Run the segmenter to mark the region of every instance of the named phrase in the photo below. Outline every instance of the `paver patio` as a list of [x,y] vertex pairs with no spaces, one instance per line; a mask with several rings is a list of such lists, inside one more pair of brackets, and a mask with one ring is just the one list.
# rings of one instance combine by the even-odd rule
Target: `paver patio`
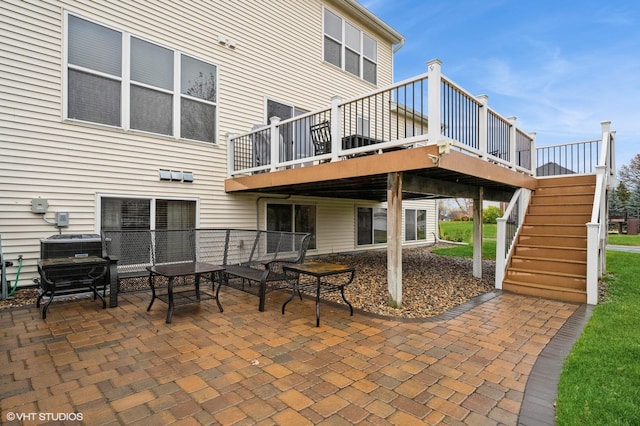
[[172,324],[165,324],[166,304],[157,304],[147,313],[148,293],[129,294],[119,297],[119,307],[103,310],[92,300],[52,303],[46,322],[35,307],[0,311],[0,366],[0,409],[3,423],[12,424],[35,424],[40,422],[9,421],[11,415],[38,413],[80,413],[85,424],[221,424],[225,425],[386,424],[431,424],[516,425],[527,381],[540,353],[579,306],[495,291],[436,318],[417,320],[396,320],[357,313],[351,318],[346,306],[323,304],[321,327],[315,327],[315,305],[311,299],[291,301],[284,316],[279,309],[288,296],[284,291],[269,294],[265,312],[258,312],[254,296],[224,286],[219,295],[225,311],[220,314],[214,300],[175,308]]

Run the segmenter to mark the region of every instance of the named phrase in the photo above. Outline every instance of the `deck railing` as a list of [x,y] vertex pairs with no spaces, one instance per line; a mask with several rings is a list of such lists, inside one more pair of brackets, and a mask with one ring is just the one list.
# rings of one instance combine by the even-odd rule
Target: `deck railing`
[[595,173],[602,150],[602,139],[595,139],[591,140],[549,146],[539,147],[536,149],[537,163],[537,176],[551,176],[571,174],[591,174]]
[[[270,124],[240,135],[230,135],[228,142],[228,173],[230,177],[311,165],[325,161],[335,161],[367,153],[379,153],[389,150],[447,143],[453,148],[532,175],[536,160],[531,157],[535,144],[534,137],[516,127],[515,118],[505,118],[489,108],[486,96],[474,96],[441,74],[441,61],[433,60],[428,63],[428,72],[365,95],[345,100],[335,98],[329,108],[284,120],[272,119]],[[325,121],[330,128],[330,150],[319,153],[314,150],[311,127]]]
[[602,122],[602,147],[596,169],[596,186],[592,213],[590,222],[586,224],[587,228],[587,304],[598,304],[598,283],[606,268],[606,244],[608,228],[607,188],[614,183],[615,175],[615,132],[611,131],[609,122]]
[[524,188],[520,188],[514,194],[502,217],[497,219],[497,230],[496,263],[495,284],[496,288],[501,289],[505,274],[507,264],[512,251],[513,245],[520,230],[530,201],[531,191]]

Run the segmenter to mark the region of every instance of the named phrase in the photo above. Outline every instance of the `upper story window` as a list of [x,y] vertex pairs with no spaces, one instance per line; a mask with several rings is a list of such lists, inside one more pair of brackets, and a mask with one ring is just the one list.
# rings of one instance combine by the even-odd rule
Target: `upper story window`
[[371,37],[339,16],[327,9],[324,9],[324,60],[341,68],[352,74],[361,78],[371,83],[376,84],[377,78],[377,42]]
[[215,143],[217,103],[217,66],[168,48],[141,39],[127,33],[109,28],[72,15],[68,15],[67,30],[67,79],[66,118],[171,136]]

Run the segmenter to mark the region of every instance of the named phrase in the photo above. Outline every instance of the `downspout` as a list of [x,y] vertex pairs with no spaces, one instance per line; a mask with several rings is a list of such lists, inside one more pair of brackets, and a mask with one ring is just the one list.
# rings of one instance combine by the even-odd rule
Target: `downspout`
[[290,198],[291,194],[281,197],[265,196],[261,196],[256,199],[256,230],[260,230],[259,219],[259,204],[261,200],[285,200]]

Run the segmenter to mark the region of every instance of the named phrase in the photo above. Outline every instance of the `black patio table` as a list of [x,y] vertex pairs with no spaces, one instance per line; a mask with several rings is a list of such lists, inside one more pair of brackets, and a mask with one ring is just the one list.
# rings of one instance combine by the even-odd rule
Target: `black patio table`
[[[224,270],[223,266],[216,265],[202,262],[187,262],[183,263],[156,265],[145,268],[150,272],[149,281],[152,292],[152,299],[147,309],[150,310],[156,298],[158,298],[168,304],[168,309],[166,319],[166,324],[171,323],[174,305],[181,304],[193,303],[209,299],[215,299],[220,311],[223,312],[223,308],[219,300],[219,293],[222,280],[221,274]],[[174,293],[174,280],[178,277],[186,277],[188,276],[194,276],[194,290],[182,290]],[[168,278],[167,290],[167,294],[157,294],[155,286],[155,276],[162,276]],[[200,276],[203,274],[211,274],[212,290],[215,294],[200,290]],[[216,290],[215,286],[216,281],[215,277],[218,273],[218,285]]]
[[[355,274],[355,269],[342,264],[337,264],[317,262],[307,262],[300,264],[289,264],[283,266],[287,282],[292,286],[292,292],[291,297],[282,305],[282,314],[284,315],[286,306],[295,296],[296,290],[299,294],[301,290],[315,293],[316,297],[316,326],[319,327],[320,323],[320,295],[323,293],[335,292],[340,291],[342,298],[349,307],[351,316],[353,316],[353,307],[344,295],[344,288],[353,281]],[[315,283],[301,283],[299,279],[299,275],[308,275],[316,278]],[[327,277],[342,275],[346,275],[345,281],[341,282],[331,282],[326,280]]]

